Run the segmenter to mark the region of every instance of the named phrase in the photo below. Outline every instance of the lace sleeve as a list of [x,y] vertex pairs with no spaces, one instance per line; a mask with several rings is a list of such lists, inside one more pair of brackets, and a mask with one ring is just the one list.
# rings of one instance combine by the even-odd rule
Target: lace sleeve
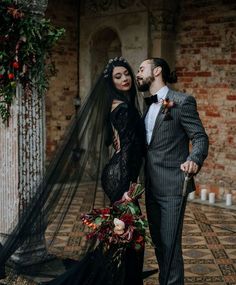
[[141,168],[143,157],[144,150],[144,146],[143,141],[144,141],[144,137],[141,126],[141,119],[139,114],[137,110],[128,107],[127,104],[120,104],[118,108],[114,110],[112,123],[118,132],[120,142],[120,146],[123,159],[128,165],[129,173],[130,177],[130,181],[136,182]]

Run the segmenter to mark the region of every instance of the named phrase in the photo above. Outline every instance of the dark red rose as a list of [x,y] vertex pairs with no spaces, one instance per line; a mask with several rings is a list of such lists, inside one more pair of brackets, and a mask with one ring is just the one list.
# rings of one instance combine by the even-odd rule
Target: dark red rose
[[127,225],[132,225],[134,220],[133,216],[130,214],[125,214],[121,216],[120,219],[121,220]]

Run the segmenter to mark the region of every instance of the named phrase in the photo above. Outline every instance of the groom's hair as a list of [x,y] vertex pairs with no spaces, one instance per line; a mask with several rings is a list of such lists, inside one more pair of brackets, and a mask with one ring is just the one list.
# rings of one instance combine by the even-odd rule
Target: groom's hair
[[162,69],[162,77],[165,84],[168,83],[176,83],[177,81],[177,76],[175,71],[171,72],[168,63],[162,58],[149,58],[149,59],[153,65],[154,68],[160,66]]

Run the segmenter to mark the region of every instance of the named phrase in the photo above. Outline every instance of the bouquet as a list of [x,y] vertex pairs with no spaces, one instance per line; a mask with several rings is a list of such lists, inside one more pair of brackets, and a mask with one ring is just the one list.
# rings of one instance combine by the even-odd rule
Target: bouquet
[[105,251],[112,247],[118,249],[114,253],[114,258],[117,258],[127,247],[131,247],[138,251],[144,247],[145,242],[152,242],[149,236],[147,233],[148,223],[144,216],[142,215],[139,207],[135,201],[140,198],[144,190],[141,185],[135,183],[130,186],[128,193],[128,195],[132,200],[128,202],[127,200],[120,200],[116,202],[110,207],[99,209],[94,209],[90,212],[81,216],[83,224],[87,225],[92,230],[87,235],[87,239],[94,239],[99,244],[103,244]]

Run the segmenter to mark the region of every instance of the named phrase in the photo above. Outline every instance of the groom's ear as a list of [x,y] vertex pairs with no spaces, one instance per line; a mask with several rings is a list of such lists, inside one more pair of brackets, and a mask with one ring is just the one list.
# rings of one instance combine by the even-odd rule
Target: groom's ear
[[156,77],[160,75],[162,71],[162,67],[160,66],[158,66],[154,68],[153,71],[153,75]]

